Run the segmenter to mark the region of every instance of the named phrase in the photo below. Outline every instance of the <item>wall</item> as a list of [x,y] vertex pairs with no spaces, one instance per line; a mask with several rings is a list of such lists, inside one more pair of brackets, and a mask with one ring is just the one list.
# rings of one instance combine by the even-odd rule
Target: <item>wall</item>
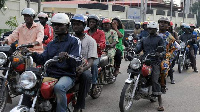
[[[20,24],[24,22],[23,17],[22,15],[21,17],[21,12],[25,7],[26,9],[27,5],[25,1],[26,0],[6,0],[5,5],[7,8],[5,11],[2,7],[0,10],[0,29],[11,29],[4,23],[12,16],[16,16],[17,18],[18,23]],[[32,8],[37,12],[38,8],[37,3],[31,3],[30,6]]]

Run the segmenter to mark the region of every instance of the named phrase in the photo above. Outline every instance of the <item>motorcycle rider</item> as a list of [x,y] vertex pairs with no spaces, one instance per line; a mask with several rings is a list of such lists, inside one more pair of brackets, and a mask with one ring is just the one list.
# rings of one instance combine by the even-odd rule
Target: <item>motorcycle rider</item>
[[141,22],[135,22],[135,28],[133,32],[137,37],[141,32],[142,30],[140,23]]
[[[55,39],[51,42],[48,44],[46,48],[42,54],[39,54],[35,52],[31,53],[34,60],[37,64],[42,65],[48,60],[54,57],[54,56],[58,56],[61,57],[62,62],[58,62],[47,68],[47,76],[52,77],[59,79],[59,81],[55,84],[54,88],[54,92],[56,96],[57,101],[57,105],[56,112],[66,112],[67,110],[67,100],[66,93],[69,89],[73,87],[75,81],[76,75],[76,68],[78,64],[78,63],[75,59],[68,57],[68,55],[72,55],[76,57],[80,57],[81,48],[80,41],[78,38],[71,36],[68,34],[69,22],[70,24],[69,17],[64,13],[58,13],[53,16],[51,20],[53,28],[54,28],[55,35]],[[31,106],[30,97],[26,96],[23,98],[22,105],[25,105],[29,107]]]
[[138,36],[138,38],[139,40],[144,37],[147,37],[149,35],[147,27],[148,22],[146,21],[144,22],[143,22],[142,26],[143,30],[141,32]]
[[[164,44],[164,42],[162,38],[155,33],[157,33],[158,25],[157,23],[152,21],[147,24],[148,32],[149,32],[149,36],[145,37],[147,38],[142,38],[139,42],[134,50],[137,54],[141,52],[143,50],[144,53],[142,57],[145,58],[146,55],[152,53],[154,53],[157,55],[155,56],[161,56],[165,53],[161,54],[157,52],[155,53],[155,52],[158,46],[162,46],[165,47]],[[161,90],[161,86],[159,82],[158,82],[160,75],[160,64],[161,60],[157,61],[156,63],[152,63],[152,91],[154,96],[158,96],[159,105],[158,110],[163,112],[164,108],[162,104],[162,99],[161,94],[162,94]]]
[[166,76],[169,75],[171,80],[171,84],[175,84],[175,82],[173,78],[173,74],[174,70],[173,71],[173,66],[175,63],[172,64],[173,60],[175,60],[176,55],[177,57],[177,52],[179,52],[175,50],[177,50],[178,43],[174,41],[176,40],[167,30],[169,29],[170,25],[170,23],[169,18],[165,17],[161,17],[158,21],[159,25],[159,36],[161,36],[164,41],[166,48],[166,52],[165,59],[162,61],[161,66],[161,80],[162,92],[165,93],[166,93]]
[[123,44],[122,40],[123,42],[124,32],[124,26],[119,18],[113,18],[112,21],[111,25],[112,24],[113,31],[114,29],[117,33],[119,42],[116,44],[116,53],[114,58],[115,62],[114,66],[115,68],[115,70],[113,74],[116,78],[119,73],[119,70],[121,63],[123,53],[124,47],[123,48]]
[[115,52],[116,54],[115,46],[118,42],[118,36],[116,31],[112,29],[111,28],[111,21],[109,19],[105,18],[102,22],[103,29],[105,33],[106,41],[106,47],[108,50],[108,55],[111,59],[110,62],[114,67],[114,60]]
[[[197,32],[195,30],[194,32],[195,26],[194,24],[191,24],[189,25],[192,33],[195,37],[197,40]],[[195,57],[197,54],[198,47],[197,44],[193,44]]]
[[182,35],[184,32],[184,25],[185,27],[186,23],[181,23],[180,25],[180,29],[178,33],[178,36]]
[[93,64],[91,68],[92,78],[92,88],[95,88],[96,86],[98,74],[98,65],[100,61],[100,58],[102,54],[102,50],[104,50],[106,46],[106,44],[105,35],[103,31],[98,29],[99,21],[99,17],[95,15],[89,15],[87,21],[87,25],[90,29],[85,31],[85,33],[86,33],[94,39],[95,39],[97,44],[97,48],[98,58],[94,60]]
[[5,44],[11,44],[17,40],[18,40],[18,45],[26,44],[30,44],[35,46],[33,48],[29,48],[30,51],[34,51],[40,53],[44,52],[43,51],[43,47],[42,43],[44,36],[44,29],[42,25],[40,24],[38,24],[33,21],[36,16],[36,15],[35,11],[31,8],[24,8],[21,13],[24,17],[24,19],[25,23],[22,24],[17,27],[9,36],[5,38],[5,40],[0,43]]
[[79,38],[81,41],[82,48],[81,50],[81,54],[83,58],[87,60],[88,64],[83,66],[79,66],[77,69],[77,73],[79,74],[79,82],[80,82],[78,95],[77,102],[75,107],[74,112],[78,112],[85,108],[85,97],[86,97],[88,92],[90,88],[91,82],[91,76],[92,78],[91,72],[92,71],[88,70],[92,65],[94,60],[97,58],[98,58],[97,53],[97,45],[95,40],[90,36],[84,33],[84,29],[86,25],[86,22],[83,15],[79,14],[76,14],[71,20],[73,31],[75,32],[75,36]]
[[187,51],[190,55],[189,55],[192,67],[194,70],[194,72],[198,72],[196,65],[196,58],[195,57],[193,44],[196,44],[196,38],[192,33],[189,25],[185,25],[184,27],[185,33],[180,36],[179,39],[184,42],[187,43],[188,40],[193,40],[189,43],[188,43],[190,47],[186,49]]
[[53,40],[54,35],[53,34],[53,28],[49,25],[47,23],[48,19],[48,15],[42,12],[41,11],[38,15],[39,20],[42,25],[43,25],[44,29],[44,33],[43,46],[46,47],[49,42]]

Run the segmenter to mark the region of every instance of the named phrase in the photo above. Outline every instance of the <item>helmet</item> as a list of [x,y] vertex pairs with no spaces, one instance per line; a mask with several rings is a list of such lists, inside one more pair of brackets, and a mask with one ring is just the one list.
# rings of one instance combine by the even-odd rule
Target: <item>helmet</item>
[[157,22],[152,21],[147,24],[147,28],[154,28],[158,29],[158,25]]
[[38,18],[48,18],[48,15],[45,13],[43,12],[41,12],[38,14]]
[[148,22],[146,21],[142,23],[144,24],[142,25],[148,24]]
[[25,15],[26,14],[32,16],[30,17],[35,17],[36,13],[32,8],[24,8],[21,13],[21,15]]
[[193,24],[188,25],[191,27],[195,27],[195,25]]
[[145,77],[151,74],[152,70],[152,67],[150,66],[146,66],[148,65],[143,64],[142,69],[142,75]]
[[140,22],[135,22],[135,25],[140,25]]
[[173,26],[173,22],[171,20],[170,22],[170,26]]
[[108,18],[104,18],[106,19],[103,19],[102,23],[111,23],[111,22]]
[[181,23],[180,26],[185,26],[187,24],[185,23]]
[[98,16],[93,14],[94,15],[89,15],[87,21],[91,20],[89,19],[94,19],[98,22],[100,20]]
[[158,22],[162,21],[166,21],[170,23],[170,21],[168,17],[166,17],[162,16],[158,21]]
[[68,14],[67,16],[65,13],[58,13],[54,15],[51,20],[52,23],[56,23],[69,24],[70,21],[69,20]]
[[81,14],[75,14],[71,20],[72,23],[74,20],[75,20],[85,23],[85,19],[83,15]]
[[99,17],[93,14],[94,15],[89,15],[87,19],[87,23],[89,27],[89,23],[90,19],[92,19],[96,20],[98,26],[99,24],[99,19],[100,21]]
[[188,25],[184,25],[185,30],[186,29],[190,29],[190,26]]

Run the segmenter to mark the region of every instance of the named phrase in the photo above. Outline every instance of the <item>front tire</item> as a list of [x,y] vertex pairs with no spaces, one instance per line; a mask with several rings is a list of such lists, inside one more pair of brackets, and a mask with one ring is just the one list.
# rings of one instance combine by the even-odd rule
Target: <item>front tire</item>
[[93,99],[97,99],[101,94],[101,93],[103,86],[104,85],[95,85],[95,87],[92,87],[90,94],[90,95]]
[[132,103],[133,105],[133,100],[132,96],[134,84],[133,83],[129,84],[130,83],[125,83],[124,87],[123,88],[121,93],[119,105],[120,109],[121,112],[127,112],[131,111]]
[[8,94],[7,88],[6,86],[3,92],[2,91],[3,86],[5,86],[5,84],[1,84],[3,83],[3,79],[0,79],[0,85],[1,83],[0,88],[0,91],[3,93],[0,93],[1,97],[0,95],[0,112],[3,112],[6,106],[7,102],[7,98]]
[[183,58],[181,57],[179,57],[178,64],[178,69],[179,73],[182,73],[184,65],[183,66],[184,62],[183,64]]

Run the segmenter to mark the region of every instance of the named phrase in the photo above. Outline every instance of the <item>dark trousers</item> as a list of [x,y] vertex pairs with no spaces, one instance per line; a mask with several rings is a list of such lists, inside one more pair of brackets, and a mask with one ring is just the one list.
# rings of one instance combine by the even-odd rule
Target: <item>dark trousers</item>
[[81,74],[79,78],[81,78],[79,80],[80,84],[79,85],[79,89],[77,101],[76,108],[79,108],[84,109],[85,107],[85,99],[87,95],[87,94],[89,91],[91,84],[92,74],[91,76],[91,71],[87,70],[85,71]]
[[196,60],[194,52],[194,49],[189,49],[189,55],[190,59],[193,69],[196,69]]
[[116,68],[120,68],[120,66],[122,58],[122,54],[121,50],[117,49],[116,48],[116,53],[114,57],[115,65]]
[[152,67],[152,91],[154,95],[161,95],[162,94],[161,90],[161,86],[159,82],[158,82],[160,75],[160,64],[153,64]]
[[175,65],[176,57],[172,62],[169,68],[171,69],[168,71],[168,75],[169,75],[171,80],[173,80],[173,72],[174,72],[173,68]]

